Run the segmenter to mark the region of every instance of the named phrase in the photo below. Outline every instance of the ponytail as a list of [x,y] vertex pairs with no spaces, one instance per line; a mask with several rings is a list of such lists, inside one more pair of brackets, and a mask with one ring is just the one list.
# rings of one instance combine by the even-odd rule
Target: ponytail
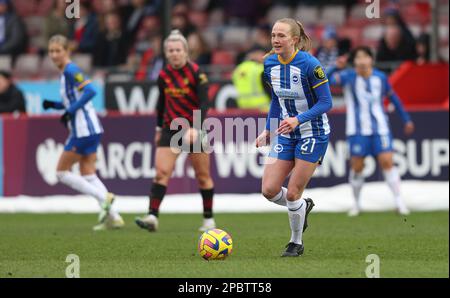
[[299,42],[297,44],[297,48],[302,51],[310,51],[312,47],[312,43],[311,39],[306,33],[302,24],[298,21],[296,21],[296,23],[298,26],[300,30]]

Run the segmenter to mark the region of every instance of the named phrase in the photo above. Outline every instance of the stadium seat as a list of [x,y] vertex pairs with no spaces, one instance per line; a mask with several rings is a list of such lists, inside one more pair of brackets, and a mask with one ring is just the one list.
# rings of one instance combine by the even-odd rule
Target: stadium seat
[[216,27],[220,27],[223,26],[225,17],[224,15],[224,11],[220,9],[215,9],[210,12],[208,22],[208,27],[212,27],[212,28]]
[[286,18],[288,17],[292,17],[292,9],[286,6],[276,5],[269,10],[267,14],[267,18],[270,23],[271,24],[275,23],[278,19]]
[[323,7],[320,15],[320,19],[323,24],[332,24],[340,26],[341,25],[345,22],[346,16],[346,10],[344,6],[338,5],[329,5],[324,7]]
[[295,19],[300,21],[302,24],[306,26],[311,25],[315,25],[318,21],[320,19],[318,7],[314,6],[309,6],[301,5],[296,8],[296,9],[294,13],[294,17]]
[[339,37],[342,38],[348,38],[352,40],[352,46],[356,46],[361,44],[362,36],[362,29],[361,27],[353,26],[343,26],[337,28],[337,32]]
[[359,4],[355,5],[351,8],[349,17],[352,19],[365,19],[367,18],[366,13],[367,5],[365,4]]
[[30,47],[39,48],[37,49],[45,48],[46,46],[46,41],[44,35],[43,37],[44,31],[45,18],[40,16],[30,16],[23,19],[26,27],[27,33],[30,39]]
[[212,59],[212,64],[219,65],[234,65],[235,61],[235,56],[233,52],[224,50],[217,50],[213,52]]
[[205,40],[205,41],[210,48],[216,48],[218,45],[218,34],[214,28],[207,28],[206,30],[202,31],[202,35]]
[[11,71],[12,65],[12,59],[10,55],[0,55],[0,70],[9,71],[7,72]]
[[14,71],[13,69],[14,76],[19,78],[26,79],[31,79],[39,75],[40,68],[39,70],[39,68],[41,64],[40,62],[40,58],[38,55],[34,54],[23,54],[18,56],[14,66]]
[[383,26],[379,24],[374,24],[376,25],[370,25],[364,28],[363,31],[363,38],[366,40],[373,41],[373,40],[377,41],[381,39],[383,37],[383,33],[384,31]]
[[79,66],[82,70],[88,74],[90,74],[92,70],[92,66],[93,60],[92,56],[89,54],[74,54],[72,57],[72,61]]
[[56,67],[51,60],[49,56],[45,56],[42,60],[40,68],[41,70],[41,75],[46,78],[48,79],[53,78],[57,78],[59,75],[59,71]]
[[222,45],[226,47],[227,48],[234,48],[239,47],[246,44],[248,41],[250,36],[248,27],[232,27],[227,29],[223,32],[222,39]]
[[206,12],[200,11],[191,11],[189,14],[189,19],[192,24],[198,28],[205,28],[208,24],[208,16]]

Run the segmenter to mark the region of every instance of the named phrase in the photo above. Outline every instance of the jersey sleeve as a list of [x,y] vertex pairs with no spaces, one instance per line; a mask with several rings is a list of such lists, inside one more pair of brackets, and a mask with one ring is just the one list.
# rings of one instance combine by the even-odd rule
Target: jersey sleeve
[[404,123],[410,122],[411,118],[408,112],[406,112],[400,99],[394,90],[389,82],[387,77],[384,74],[383,78],[384,86],[384,95],[391,101],[395,108],[395,109],[402,119]]
[[296,116],[300,124],[310,121],[329,111],[332,107],[332,98],[329,86],[328,79],[320,63],[316,58],[312,57],[307,72],[308,81],[317,100],[314,105],[310,109],[303,113]]
[[328,83],[328,79],[322,66],[318,60],[314,57],[311,57],[308,65],[307,74],[308,80],[312,89],[315,89],[322,85],[326,83]]
[[72,84],[79,90],[81,91],[82,90],[88,85],[92,82],[83,72],[79,67],[74,64],[70,64],[64,72],[64,74],[67,80]]
[[263,76],[263,81],[265,86],[269,86],[271,89],[272,87],[270,79],[270,68],[264,62],[264,68],[262,76]]

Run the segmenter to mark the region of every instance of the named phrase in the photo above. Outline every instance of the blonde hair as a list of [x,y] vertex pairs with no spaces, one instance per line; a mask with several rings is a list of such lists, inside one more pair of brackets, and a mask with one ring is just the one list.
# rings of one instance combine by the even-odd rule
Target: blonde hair
[[49,45],[53,43],[56,43],[62,45],[65,50],[69,50],[69,42],[68,38],[62,35],[58,34],[53,36],[49,39]]
[[187,54],[189,52],[188,48],[188,44],[187,40],[183,35],[178,29],[174,29],[176,30],[172,30],[168,37],[164,40],[164,45],[163,43],[164,49],[165,50],[167,46],[168,41],[169,42],[178,41],[182,43],[184,48]]
[[[311,50],[312,46],[312,42],[311,39],[306,33],[302,24],[302,23],[291,18],[284,18],[276,21],[275,24],[278,23],[284,23],[289,25],[290,27],[290,31],[289,31],[292,37],[298,37],[298,41],[295,46],[295,50],[307,51]],[[264,59],[271,55],[275,53],[274,49],[271,50],[271,51],[267,53],[264,57]]]

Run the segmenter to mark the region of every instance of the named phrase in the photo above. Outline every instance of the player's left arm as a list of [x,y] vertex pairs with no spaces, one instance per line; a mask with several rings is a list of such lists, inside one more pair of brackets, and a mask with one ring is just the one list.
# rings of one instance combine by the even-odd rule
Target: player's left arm
[[394,90],[390,84],[387,78],[385,77],[384,82],[385,80],[385,94],[392,104],[394,105],[395,109],[402,119],[404,123],[405,127],[404,128],[405,134],[409,135],[413,133],[415,128],[412,120],[408,112],[405,110],[403,105],[399,97]]
[[297,118],[300,124],[314,119],[329,111],[332,107],[332,97],[330,89],[329,81],[322,67],[317,59],[313,58],[311,61],[307,75],[309,83],[317,101],[313,106],[313,107],[304,113],[297,115]]
[[80,99],[71,104],[67,110],[68,113],[72,115],[79,109],[92,99],[96,95],[96,91],[93,86],[92,81],[86,77],[78,67],[73,66],[64,72],[66,79],[70,80],[76,87],[80,91],[82,91],[82,95]]

